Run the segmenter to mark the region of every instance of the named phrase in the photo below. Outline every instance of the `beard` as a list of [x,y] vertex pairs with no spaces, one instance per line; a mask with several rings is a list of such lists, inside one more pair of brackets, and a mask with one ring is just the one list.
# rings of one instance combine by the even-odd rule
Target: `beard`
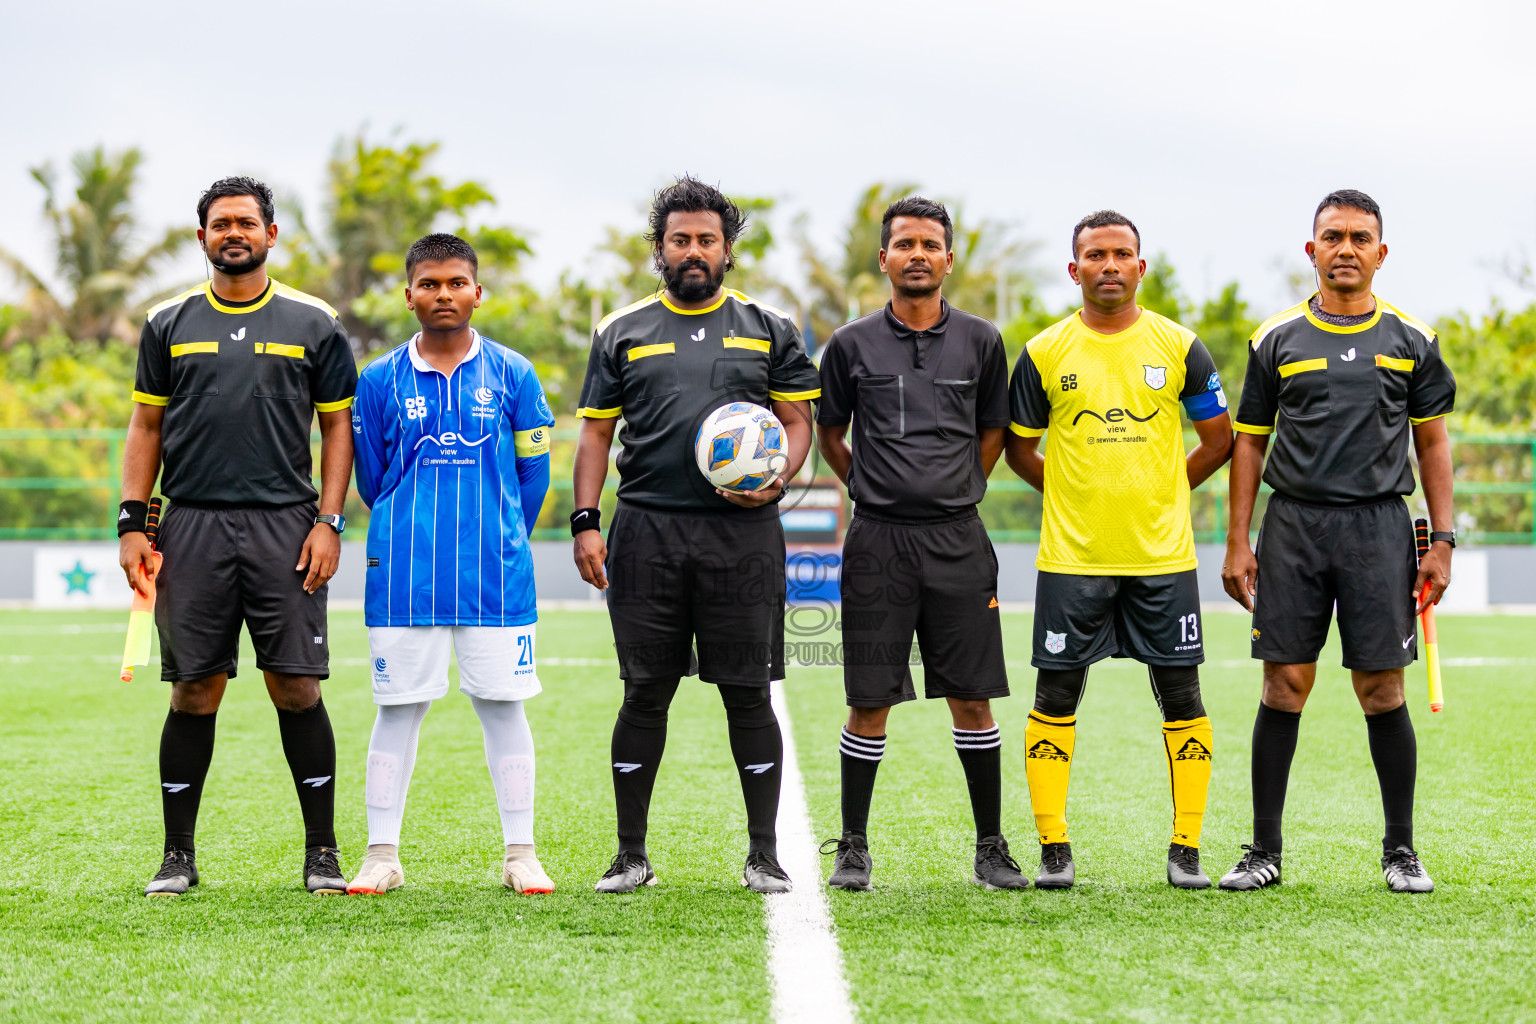
[[[725,271],[723,265],[717,274],[706,262],[700,260],[684,260],[675,267],[663,267],[663,276],[665,288],[683,302],[699,302],[714,296],[719,290],[723,282]],[[704,271],[703,279],[689,279],[684,276],[686,272],[693,269]]]
[[903,298],[912,299],[920,299],[940,292],[944,283],[944,277],[936,273],[931,273],[925,277],[909,278],[903,275],[894,284],[895,289]]
[[233,277],[249,273],[263,265],[269,252],[264,248],[258,250],[253,246],[246,251],[250,254],[242,259],[232,259],[224,257],[221,253],[206,253],[209,262],[223,274]]

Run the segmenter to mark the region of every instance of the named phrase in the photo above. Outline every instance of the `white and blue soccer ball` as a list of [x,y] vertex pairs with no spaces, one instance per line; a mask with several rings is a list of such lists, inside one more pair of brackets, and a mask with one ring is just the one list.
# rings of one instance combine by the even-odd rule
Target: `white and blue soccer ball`
[[770,410],[750,402],[732,402],[716,410],[705,419],[696,436],[695,445],[696,461],[700,470],[714,487],[738,493],[752,492],[771,482],[784,471],[788,461],[786,441],[782,424]]

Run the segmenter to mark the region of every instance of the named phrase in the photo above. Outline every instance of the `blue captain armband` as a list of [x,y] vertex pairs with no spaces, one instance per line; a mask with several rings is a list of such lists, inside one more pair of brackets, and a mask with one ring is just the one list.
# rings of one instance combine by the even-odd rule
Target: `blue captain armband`
[[1227,411],[1228,403],[1224,392],[1216,375],[1212,374],[1210,389],[1181,399],[1185,409],[1191,421],[1198,422],[1213,418]]

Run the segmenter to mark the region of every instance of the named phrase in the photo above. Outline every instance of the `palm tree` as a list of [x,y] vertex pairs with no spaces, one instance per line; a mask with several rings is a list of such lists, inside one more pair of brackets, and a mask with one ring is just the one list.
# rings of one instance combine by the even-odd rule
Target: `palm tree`
[[21,305],[28,315],[21,327],[24,334],[39,335],[53,328],[76,340],[136,339],[139,314],[165,294],[145,294],[159,267],[195,237],[189,228],[170,229],[145,248],[135,249],[137,227],[131,203],[144,155],[136,147],[112,155],[99,146],[76,154],[70,162],[76,179],[73,202],[64,203],[59,195],[56,172],[49,163],[29,171],[45,192],[44,213],[53,235],[57,277],[68,293],[60,295],[42,276],[9,251],[0,248],[0,262],[8,267],[25,290]]

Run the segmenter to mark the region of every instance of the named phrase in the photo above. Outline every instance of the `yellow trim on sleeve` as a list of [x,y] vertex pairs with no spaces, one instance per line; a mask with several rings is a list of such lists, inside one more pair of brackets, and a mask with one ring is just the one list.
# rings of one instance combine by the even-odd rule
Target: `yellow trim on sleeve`
[[208,341],[200,342],[176,344],[170,347],[170,354],[173,359],[185,355],[210,353],[215,354],[219,351],[219,341]]
[[304,346],[273,343],[267,343],[263,349],[262,343],[256,343],[256,351],[259,355],[264,352],[269,355],[275,355],[303,359],[305,355],[305,350]]
[[821,396],[820,388],[812,390],[799,392],[782,392],[770,390],[769,394],[770,400],[793,402],[817,399]]
[[587,418],[600,419],[615,418],[619,417],[622,411],[622,407],[615,407],[607,409],[587,408],[579,408],[576,414],[578,418]]
[[728,348],[746,349],[766,353],[770,352],[771,342],[767,339],[736,337],[732,336],[723,339],[723,347]]
[[1412,373],[1416,362],[1411,359],[1399,359],[1377,354],[1375,361],[1377,367]]
[[1298,361],[1280,365],[1277,371],[1282,379],[1301,373],[1327,369],[1327,357],[1319,358]]
[[1271,434],[1274,430],[1274,426],[1261,426],[1245,424],[1241,422],[1234,422],[1233,427],[1236,431],[1248,434],[1261,436]]
[[627,351],[627,362],[633,362],[654,355],[675,353],[675,343],[660,343],[649,345],[631,347]]
[[683,309],[674,305],[667,296],[664,291],[659,294],[663,305],[670,311],[683,315],[702,315],[714,311],[722,306],[730,294],[729,290],[722,288],[716,301],[704,308],[696,309]]
[[1444,418],[1449,413],[1443,413],[1432,416],[1420,418],[1416,418],[1410,417],[1411,424],[1415,426],[1423,424],[1438,419]]
[[354,399],[350,397],[336,402],[318,402],[314,403],[315,409],[320,412],[328,412],[337,411],[348,408],[353,405]]
[[1024,426],[1014,422],[1010,422],[1009,427],[1010,431],[1019,436],[1029,438],[1035,438],[1043,436],[1047,430],[1043,428],[1037,429]]
[[542,425],[528,430],[514,431],[515,455],[520,458],[528,458],[546,454],[550,451],[551,443],[551,433],[548,427]]
[[169,400],[169,396],[158,396],[141,392],[134,390],[131,397],[133,402],[152,406],[163,407],[167,405]]

